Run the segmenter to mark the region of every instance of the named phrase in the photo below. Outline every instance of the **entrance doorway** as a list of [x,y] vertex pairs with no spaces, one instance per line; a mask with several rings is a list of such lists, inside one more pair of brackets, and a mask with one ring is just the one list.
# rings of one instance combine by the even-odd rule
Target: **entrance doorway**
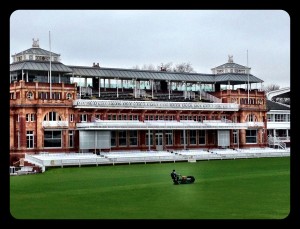
[[156,150],[163,150],[163,134],[162,130],[158,130],[160,131],[157,131],[155,135],[156,141]]

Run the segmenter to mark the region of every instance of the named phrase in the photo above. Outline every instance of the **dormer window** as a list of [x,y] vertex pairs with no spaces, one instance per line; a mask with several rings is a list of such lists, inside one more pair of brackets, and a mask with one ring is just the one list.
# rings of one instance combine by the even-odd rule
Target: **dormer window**
[[50,60],[49,56],[36,56],[35,59],[41,61],[49,61]]

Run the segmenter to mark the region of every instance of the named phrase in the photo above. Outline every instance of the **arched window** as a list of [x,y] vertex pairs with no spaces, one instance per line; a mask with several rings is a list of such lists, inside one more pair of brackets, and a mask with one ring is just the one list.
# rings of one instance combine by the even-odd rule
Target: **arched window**
[[257,122],[257,117],[253,114],[248,114],[247,117],[247,122]]
[[60,121],[62,120],[61,117],[57,112],[52,111],[48,113],[44,116],[44,121]]

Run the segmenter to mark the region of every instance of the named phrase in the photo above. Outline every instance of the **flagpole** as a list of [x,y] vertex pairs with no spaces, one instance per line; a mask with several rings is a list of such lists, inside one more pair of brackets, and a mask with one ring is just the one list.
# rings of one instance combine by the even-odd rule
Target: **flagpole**
[[248,79],[248,83],[247,87],[248,91],[248,106],[249,104],[249,73],[248,60],[248,49],[247,52],[247,69]]
[[49,71],[50,83],[50,99],[52,99],[52,86],[51,71],[51,39],[50,30],[49,32],[49,41],[50,55],[50,67]]

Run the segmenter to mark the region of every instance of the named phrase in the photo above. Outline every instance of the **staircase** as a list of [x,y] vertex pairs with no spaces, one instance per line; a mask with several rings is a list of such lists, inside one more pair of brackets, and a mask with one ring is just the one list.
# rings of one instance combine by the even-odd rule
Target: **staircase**
[[278,148],[285,149],[286,149],[286,143],[285,143],[276,137],[270,136],[269,135],[268,140],[269,147],[276,148],[276,145]]

